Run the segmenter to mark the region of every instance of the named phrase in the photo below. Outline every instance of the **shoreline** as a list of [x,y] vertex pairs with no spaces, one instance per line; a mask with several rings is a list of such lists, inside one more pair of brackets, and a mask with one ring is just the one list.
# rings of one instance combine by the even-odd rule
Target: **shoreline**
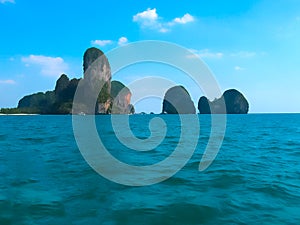
[[[192,115],[274,115],[279,114],[283,115],[292,114],[300,114],[300,113],[296,112],[289,113],[291,112],[278,113],[274,112],[276,113],[256,113],[238,114],[202,114],[198,113],[194,114],[189,114]],[[46,115],[44,116],[51,115],[56,115],[60,116],[71,115],[72,117],[72,114],[32,114],[22,113],[6,114],[0,113],[0,116],[29,116]],[[143,114],[141,113],[136,113],[134,114],[123,114],[126,115],[181,115],[179,114],[170,114],[152,113],[154,114],[148,113]],[[111,114],[93,114],[94,116],[103,115],[113,115]],[[120,114],[113,114],[116,115],[122,115]],[[189,115],[187,114],[180,114],[183,115]],[[76,115],[80,115],[78,114],[73,114]]]
[[15,114],[4,114],[0,113],[0,116],[28,116],[39,115],[41,114],[27,114],[23,113]]

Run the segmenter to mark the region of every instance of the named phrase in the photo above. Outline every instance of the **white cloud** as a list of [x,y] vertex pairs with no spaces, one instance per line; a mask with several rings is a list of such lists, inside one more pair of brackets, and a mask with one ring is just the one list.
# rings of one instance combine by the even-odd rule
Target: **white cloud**
[[158,14],[156,12],[156,8],[152,9],[148,8],[147,10],[136,14],[136,15],[133,16],[133,21],[137,22],[148,23],[146,22],[152,23],[152,22],[157,20],[158,18]]
[[171,27],[177,24],[186,24],[186,23],[194,21],[194,17],[187,13],[182,17],[180,18],[181,17],[176,18],[169,22],[167,22],[163,21],[163,18],[158,15],[155,8],[152,9],[148,8],[148,9],[142,12],[140,12],[133,16],[133,21],[138,23],[143,29],[148,29],[157,30],[158,32],[165,33],[169,31],[170,31]]
[[41,74],[44,75],[49,76],[53,76],[57,77],[64,73],[66,73],[66,71],[68,68],[68,66],[61,57],[51,57],[40,55],[31,55],[27,57],[22,57],[22,62],[24,62],[27,67],[34,65],[39,66],[41,69]]
[[120,37],[118,41],[118,45],[122,46],[128,43],[128,39],[125,37]]
[[191,22],[195,21],[194,20],[194,17],[192,16],[188,13],[183,16],[184,17],[179,18],[175,18],[174,21],[176,23],[185,24]]
[[257,55],[256,52],[242,51],[238,52],[232,53],[229,55],[233,57],[245,58],[249,58],[253,57]]
[[4,4],[5,3],[13,3],[14,5],[15,1],[16,0],[0,0],[0,3]]
[[239,71],[245,70],[246,69],[239,66],[236,66],[235,65],[234,70]]
[[138,23],[142,28],[146,28],[153,29],[160,31],[162,29],[166,29],[162,27],[164,26],[163,25],[160,21],[159,23],[159,18],[155,8],[152,9],[148,8],[148,9],[133,16],[133,21]]
[[186,56],[189,58],[193,58],[197,57],[204,58],[219,59],[223,57],[225,55],[221,52],[213,52],[208,49],[198,50],[192,49],[188,49],[194,54],[190,54]]
[[92,46],[93,45],[97,45],[102,46],[102,47],[113,43],[111,40],[95,40],[91,41]]
[[17,83],[13,80],[0,80],[0,84],[9,84],[12,85]]

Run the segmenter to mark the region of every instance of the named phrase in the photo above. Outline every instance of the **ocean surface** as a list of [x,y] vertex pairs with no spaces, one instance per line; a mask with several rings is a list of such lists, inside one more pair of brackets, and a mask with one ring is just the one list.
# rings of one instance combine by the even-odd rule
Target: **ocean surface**
[[[94,171],[83,158],[74,138],[71,116],[0,116],[0,225],[13,224],[91,224],[120,225],[181,224],[185,225],[200,224],[300,224],[300,114],[249,114],[247,115],[228,115],[226,132],[221,149],[215,160],[207,170],[200,172],[198,168],[210,134],[210,115],[199,115],[201,128],[199,138],[190,133],[191,140],[198,138],[199,142],[193,156],[183,168],[172,177],[160,183],[148,186],[132,187],[118,184],[104,178]],[[162,160],[170,155],[178,143],[180,132],[180,121],[177,115],[134,115],[129,117],[131,130],[138,138],[144,139],[150,136],[149,120],[157,116],[164,120],[168,129],[162,144],[152,151],[138,152],[122,145],[115,136],[110,124],[110,116],[97,116],[96,121],[99,134],[112,155],[122,161],[136,165],[149,165]]]

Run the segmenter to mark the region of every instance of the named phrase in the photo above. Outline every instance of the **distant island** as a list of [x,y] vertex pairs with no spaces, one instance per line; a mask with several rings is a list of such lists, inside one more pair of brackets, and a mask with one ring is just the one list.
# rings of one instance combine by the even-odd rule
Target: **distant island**
[[87,87],[92,89],[94,84],[98,82],[102,82],[103,86],[98,96],[94,113],[97,114],[132,114],[135,112],[134,107],[130,104],[131,92],[125,85],[118,81],[111,81],[111,71],[109,63],[106,57],[102,51],[94,47],[86,50],[83,57],[83,64],[84,78],[78,79],[74,78],[70,80],[67,75],[62,74],[56,83],[55,89],[53,91],[41,92],[23,97],[19,102],[17,108],[4,108],[0,110],[0,113],[7,114],[17,114],[21,113],[34,114],[72,114],[73,100],[79,82],[83,79],[90,85]]
[[[78,79],[74,78],[70,80],[66,74],[62,74],[56,82],[55,89],[51,91],[35,93],[24,97],[19,101],[17,108],[1,108],[0,114],[91,114],[135,114],[134,106],[130,103],[132,94],[129,88],[118,81],[111,81],[111,72],[110,65],[107,58],[102,51],[94,47],[86,50],[83,57],[83,68],[84,74],[83,78]],[[210,102],[206,97],[202,96],[198,102],[198,109],[200,114],[222,113],[233,114],[247,114],[249,109],[249,104],[245,97],[238,91],[234,89],[226,90],[220,98]],[[174,86],[165,93],[162,106],[162,114],[195,114],[196,110],[195,106],[186,88],[182,86]],[[85,83],[85,88],[83,92],[87,100],[92,92],[90,90],[97,91],[97,87],[101,86],[102,88],[97,98],[95,109],[89,110],[84,105],[77,107],[77,111],[73,111],[73,101],[76,90],[80,81]]]
[[162,111],[163,114],[195,114],[196,110],[193,102],[187,90],[182,86],[176,86],[171,88],[166,92],[166,93],[164,97]]
[[[247,114],[249,110],[249,104],[243,94],[238,91],[234,89],[226,90],[223,95],[218,99],[210,101],[204,96],[201,97],[198,102],[198,109],[200,114]],[[182,86],[176,86],[169,89],[166,93],[163,101],[162,114],[195,114],[196,110],[193,102],[187,90]]]
[[[207,99],[206,97],[202,96],[199,100],[198,105],[198,109],[201,115],[202,114],[210,114],[212,113],[217,114],[221,114],[225,113],[230,114],[247,114],[249,110],[249,104],[245,97],[244,98],[243,94],[238,91],[234,89],[230,89],[230,90],[225,91],[222,96],[218,99],[213,100],[212,102]],[[224,106],[224,102],[225,104],[225,108],[222,106],[222,102]]]

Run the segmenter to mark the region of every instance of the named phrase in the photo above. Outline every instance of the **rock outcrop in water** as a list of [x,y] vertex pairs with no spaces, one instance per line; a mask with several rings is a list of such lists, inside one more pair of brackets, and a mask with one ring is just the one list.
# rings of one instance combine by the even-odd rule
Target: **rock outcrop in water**
[[[247,114],[249,109],[249,104],[245,97],[244,98],[243,94],[238,91],[234,89],[230,89],[230,90],[225,91],[221,97],[221,98],[215,100],[211,102],[206,97],[202,96],[199,100],[198,105],[198,109],[201,115],[202,114],[206,114],[217,113],[221,114],[225,113],[230,114]],[[223,104],[221,103],[225,103],[225,105]],[[224,108],[223,106],[225,106],[225,110]]]
[[166,93],[164,97],[162,111],[162,113],[173,114],[195,114],[196,110],[193,102],[187,90],[182,86],[177,86],[170,88]]

